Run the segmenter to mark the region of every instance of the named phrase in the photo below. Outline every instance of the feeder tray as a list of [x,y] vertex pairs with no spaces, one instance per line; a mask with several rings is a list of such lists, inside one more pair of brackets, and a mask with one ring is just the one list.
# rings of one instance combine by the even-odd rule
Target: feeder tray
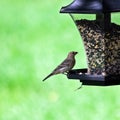
[[102,75],[92,75],[87,73],[87,69],[76,69],[69,71],[69,73],[67,75],[68,79],[74,80],[72,79],[76,80],[80,80],[80,83],[81,81],[83,85],[89,85],[104,86],[115,85],[119,85],[120,83],[120,75],[115,76],[117,75],[110,75],[106,76]]

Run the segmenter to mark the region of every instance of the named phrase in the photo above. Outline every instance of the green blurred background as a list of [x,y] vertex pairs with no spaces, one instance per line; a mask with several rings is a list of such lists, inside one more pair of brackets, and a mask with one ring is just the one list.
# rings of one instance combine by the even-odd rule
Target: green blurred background
[[[52,77],[46,82],[42,82],[42,79],[52,71],[66,56],[68,52],[74,50],[80,52],[76,57],[77,63],[75,68],[87,68],[86,59],[84,51],[83,44],[80,37],[75,25],[69,15],[65,14],[60,14],[59,11],[61,7],[70,3],[70,0],[53,0],[49,1],[39,0],[1,0],[0,3],[0,120],[120,120],[120,97],[119,93],[120,87],[118,86],[105,87],[87,86],[83,86],[83,88],[78,91],[73,91],[80,86],[80,81],[68,80],[66,76],[62,75],[59,75]],[[117,13],[113,17],[114,20],[119,21]]]

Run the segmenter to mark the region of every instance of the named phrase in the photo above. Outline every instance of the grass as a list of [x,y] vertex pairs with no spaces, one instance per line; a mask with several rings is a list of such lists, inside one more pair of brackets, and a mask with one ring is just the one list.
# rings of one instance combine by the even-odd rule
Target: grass
[[[120,120],[120,107],[119,86],[105,87],[99,87],[85,86],[80,90],[74,93],[74,90],[80,85],[79,81],[69,81],[65,76],[61,75],[52,77],[47,81],[43,83],[41,80],[48,74],[52,71],[54,67],[60,63],[66,56],[69,51],[74,50],[78,51],[79,55],[76,56],[77,62],[75,68],[83,68],[87,67],[86,63],[86,59],[82,42],[78,32],[73,22],[69,16],[64,14],[59,14],[59,10],[65,3],[65,2],[53,0],[50,2],[35,0],[16,0],[2,0],[0,3],[0,120],[69,120],[108,120]],[[113,21],[116,20],[119,22],[117,15],[113,15]],[[67,4],[70,1],[66,1]]]

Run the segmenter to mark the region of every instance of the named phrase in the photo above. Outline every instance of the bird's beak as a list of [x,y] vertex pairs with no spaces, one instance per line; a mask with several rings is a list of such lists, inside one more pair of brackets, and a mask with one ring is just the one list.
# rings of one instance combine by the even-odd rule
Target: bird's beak
[[75,52],[75,56],[77,53],[79,52]]

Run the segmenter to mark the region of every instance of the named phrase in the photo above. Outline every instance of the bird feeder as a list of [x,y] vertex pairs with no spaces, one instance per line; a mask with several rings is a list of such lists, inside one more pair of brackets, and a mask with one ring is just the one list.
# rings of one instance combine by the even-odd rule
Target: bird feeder
[[60,13],[67,13],[70,15],[74,22],[82,38],[84,45],[85,51],[87,58],[87,60],[88,68],[84,69],[74,69],[70,71],[66,76],[70,79],[80,80],[83,84],[84,85],[95,85],[102,86],[115,85],[119,85],[120,83],[120,26],[118,21],[112,20],[112,15],[117,12],[118,15],[120,11],[120,0],[74,0],[72,3],[66,6],[61,8]]

